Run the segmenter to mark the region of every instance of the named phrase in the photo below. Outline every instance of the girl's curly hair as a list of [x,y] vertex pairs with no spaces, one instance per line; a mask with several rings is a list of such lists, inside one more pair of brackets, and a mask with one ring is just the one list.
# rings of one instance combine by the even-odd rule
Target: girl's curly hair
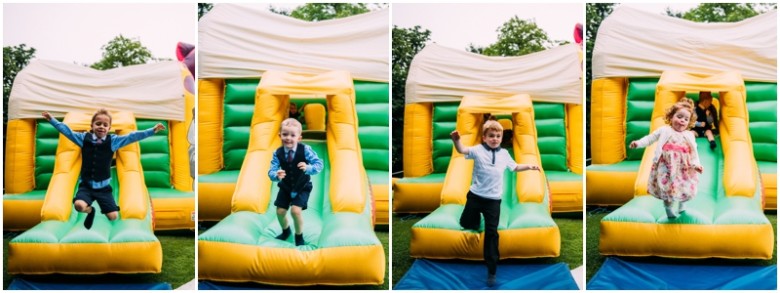
[[681,109],[687,109],[691,114],[688,125],[686,129],[691,129],[694,125],[696,121],[697,117],[694,108],[695,107],[693,101],[688,98],[684,97],[667,109],[664,118],[665,123],[671,125],[671,121],[675,113],[676,113]]

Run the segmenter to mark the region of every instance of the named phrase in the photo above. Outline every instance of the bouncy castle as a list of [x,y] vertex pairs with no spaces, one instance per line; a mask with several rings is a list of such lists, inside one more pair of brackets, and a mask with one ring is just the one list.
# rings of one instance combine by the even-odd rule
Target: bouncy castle
[[501,240],[499,249],[502,258],[552,257],[560,254],[560,233],[550,214],[556,207],[556,195],[559,210],[575,211],[581,209],[582,175],[582,89],[580,48],[576,45],[566,45],[518,57],[490,57],[429,44],[415,56],[411,64],[407,81],[404,123],[404,178],[393,181],[393,207],[395,212],[432,212],[412,227],[411,257],[482,259],[482,247],[480,234],[462,230],[458,222],[471,180],[473,162],[454,150],[449,133],[457,129],[465,146],[480,144],[482,138],[481,129],[485,114],[495,115],[504,128],[507,149],[518,163],[541,166],[541,172],[505,173],[505,184],[498,230]]
[[[601,23],[593,53],[593,77],[590,119],[592,165],[587,167],[587,204],[621,206],[601,220],[600,253],[604,255],[677,257],[682,258],[706,258],[710,257],[771,259],[775,242],[773,227],[762,210],[776,209],[777,129],[777,70],[776,9],[736,23],[697,23],[620,6]],[[662,202],[648,194],[647,185],[655,144],[645,149],[629,149],[628,144],[664,125],[664,110],[684,96],[697,100],[701,91],[711,91],[718,110],[720,135],[716,136],[717,149],[711,150],[706,138],[697,138],[698,152],[704,171],[699,178],[698,193],[680,217],[669,219],[664,212]]]
[[[5,170],[4,230],[27,230],[10,241],[8,255],[8,273],[47,274],[159,273],[162,265],[162,248],[152,229],[194,229],[194,203],[193,182],[187,134],[191,127],[194,111],[194,78],[184,65],[176,60],[100,71],[78,65],[54,61],[34,60],[18,74],[14,82],[9,101]],[[121,207],[120,218],[112,222],[100,214],[98,204],[92,204],[97,209],[94,226],[89,231],[82,226],[86,214],[76,212],[72,205],[81,167],[81,150],[40,116],[46,110],[77,132],[90,130],[92,114],[99,108],[109,109],[113,117],[112,131],[120,135],[149,128],[158,123],[165,124],[167,129],[146,140],[123,147],[116,152],[115,165],[112,169],[112,185],[116,202]],[[74,261],[74,256],[88,256],[102,261]]]
[[[389,160],[389,133],[388,10],[381,10],[339,19],[309,22],[272,13],[256,6],[218,4],[199,22],[199,219],[220,222],[199,236],[199,279],[232,282],[254,282],[287,286],[371,284],[383,284],[385,273],[384,248],[374,232],[374,223],[386,224],[388,220]],[[279,135],[281,121],[290,116],[290,104],[303,109],[303,142],[313,148],[325,165],[322,172],[311,179],[314,187],[303,215],[305,246],[275,239],[281,230],[273,202],[279,189],[267,176],[273,152],[282,145]]]

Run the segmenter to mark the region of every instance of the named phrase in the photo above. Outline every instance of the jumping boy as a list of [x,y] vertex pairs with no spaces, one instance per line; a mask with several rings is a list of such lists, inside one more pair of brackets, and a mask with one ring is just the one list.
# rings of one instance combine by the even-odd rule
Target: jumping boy
[[495,285],[496,279],[497,262],[499,258],[499,235],[497,229],[500,216],[500,206],[502,193],[504,169],[509,169],[515,172],[530,170],[541,170],[535,165],[517,164],[510,156],[507,150],[500,147],[502,140],[503,129],[500,123],[494,120],[487,120],[482,127],[482,144],[477,146],[464,147],[460,141],[460,136],[457,130],[450,133],[455,147],[458,152],[465,155],[465,158],[474,160],[471,186],[467,195],[467,200],[460,219],[460,225],[465,229],[478,230],[480,226],[480,213],[485,217],[485,237],[483,253],[488,269],[487,285],[491,287]]

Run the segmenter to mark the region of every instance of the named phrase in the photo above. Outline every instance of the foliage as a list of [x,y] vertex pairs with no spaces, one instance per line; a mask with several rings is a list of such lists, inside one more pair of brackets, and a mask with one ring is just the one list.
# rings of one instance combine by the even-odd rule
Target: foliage
[[211,3],[198,3],[198,19],[200,19],[202,17],[213,8],[213,4]]
[[3,113],[7,113],[3,117],[4,124],[7,123],[8,103],[12,86],[16,76],[22,69],[28,65],[30,61],[35,55],[36,48],[28,47],[24,44],[21,44],[16,46],[5,46],[3,49]]
[[140,41],[127,38],[120,34],[105,45],[100,48],[103,50],[103,58],[89,67],[100,70],[104,70],[138,64],[144,64],[151,60],[152,56],[150,50],[143,46]]
[[597,35],[598,30],[602,21],[611,14],[615,6],[615,3],[587,3],[586,8],[586,45],[585,43],[586,68],[586,130],[586,158],[591,158],[590,139],[590,104],[592,77],[592,57],[593,49]]
[[514,16],[497,29],[498,35],[498,41],[484,48],[477,47],[473,44],[469,44],[468,51],[489,56],[519,56],[541,51],[568,42],[550,40],[546,32],[537,25],[534,19],[524,20]]
[[[309,21],[319,21],[346,17],[355,15],[365,13],[370,11],[368,4],[362,3],[306,3],[290,11],[289,11],[271,6],[269,10],[275,13],[289,16],[298,19]],[[380,3],[378,7],[384,7]]]
[[769,9],[776,9],[776,3],[704,3],[686,12],[677,12],[673,11],[668,7],[666,11],[667,15],[696,22],[737,22],[757,15]]
[[392,144],[392,164],[393,172],[401,171],[403,167],[403,126],[405,98],[405,92],[406,80],[410,64],[415,55],[425,46],[426,42],[430,40],[431,31],[417,26],[410,28],[400,28],[393,25],[392,36]]

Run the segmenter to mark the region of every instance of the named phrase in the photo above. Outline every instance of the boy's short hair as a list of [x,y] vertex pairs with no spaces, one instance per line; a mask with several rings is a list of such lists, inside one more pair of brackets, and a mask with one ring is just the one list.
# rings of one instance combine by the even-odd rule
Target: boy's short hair
[[494,120],[487,120],[483,125],[482,130],[482,134],[483,136],[487,135],[488,131],[496,131],[500,133],[503,133],[503,128],[501,124],[498,121]]
[[95,122],[96,117],[99,115],[104,115],[108,117],[109,119],[109,123],[112,123],[112,117],[110,113],[104,108],[99,108],[93,115],[90,124]]
[[284,120],[283,120],[280,127],[280,130],[281,131],[283,127],[295,127],[300,135],[301,131],[302,133],[302,126],[300,122],[297,119],[293,118],[288,118]]

